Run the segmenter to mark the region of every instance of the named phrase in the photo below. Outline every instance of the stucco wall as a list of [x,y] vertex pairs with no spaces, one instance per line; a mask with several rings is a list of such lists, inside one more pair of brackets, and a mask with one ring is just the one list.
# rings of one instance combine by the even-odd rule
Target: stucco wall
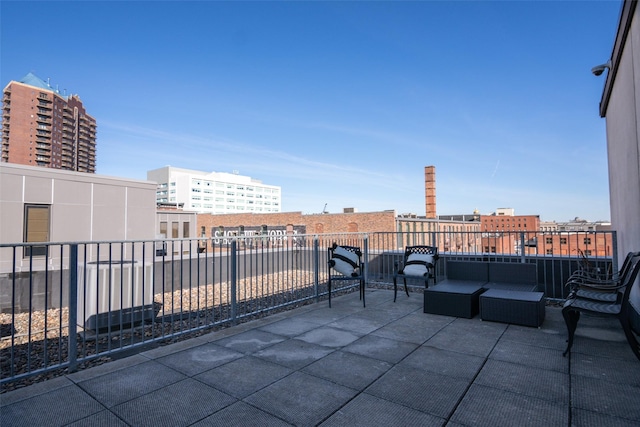
[[[49,242],[59,242],[117,240],[154,240],[156,233],[156,208],[155,201],[156,183],[130,180],[62,170],[2,163],[0,167],[0,243],[22,243],[24,230],[24,204],[37,204],[50,205]],[[2,248],[0,254],[0,271],[10,268],[12,263],[11,248]]]
[[640,250],[640,87],[640,8],[636,7],[629,32],[621,54],[606,113],[607,141],[612,229],[618,230],[618,251],[621,261],[627,252]]

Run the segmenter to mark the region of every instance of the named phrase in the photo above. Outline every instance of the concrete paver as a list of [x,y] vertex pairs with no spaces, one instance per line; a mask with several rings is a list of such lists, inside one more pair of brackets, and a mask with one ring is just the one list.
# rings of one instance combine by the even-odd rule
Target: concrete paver
[[0,426],[156,426],[160,425],[181,426],[233,425],[252,426],[376,426],[403,425],[438,426],[518,426],[580,425],[621,426],[640,425],[640,364],[628,347],[619,324],[613,319],[581,318],[571,356],[562,357],[567,333],[558,307],[548,306],[541,329],[422,313],[421,294],[400,295],[394,304],[392,290],[375,289],[367,291],[367,308],[363,308],[356,293],[333,298],[331,310],[326,301],[232,327],[193,339],[153,349],[116,361],[0,395]]

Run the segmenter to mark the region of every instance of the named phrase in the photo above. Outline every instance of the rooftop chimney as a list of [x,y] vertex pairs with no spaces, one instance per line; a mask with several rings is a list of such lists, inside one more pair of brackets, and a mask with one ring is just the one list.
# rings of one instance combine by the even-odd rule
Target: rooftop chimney
[[436,211],[436,196],[435,173],[435,166],[426,166],[425,169],[425,200],[426,218],[430,218],[433,219],[437,218]]

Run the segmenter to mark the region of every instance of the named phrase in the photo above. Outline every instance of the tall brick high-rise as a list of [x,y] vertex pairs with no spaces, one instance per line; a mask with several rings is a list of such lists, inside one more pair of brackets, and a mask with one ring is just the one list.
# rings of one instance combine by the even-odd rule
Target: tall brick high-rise
[[64,95],[30,72],[19,81],[11,81],[3,90],[1,161],[11,163],[93,173],[96,167],[96,120],[86,112],[82,102],[77,95]]

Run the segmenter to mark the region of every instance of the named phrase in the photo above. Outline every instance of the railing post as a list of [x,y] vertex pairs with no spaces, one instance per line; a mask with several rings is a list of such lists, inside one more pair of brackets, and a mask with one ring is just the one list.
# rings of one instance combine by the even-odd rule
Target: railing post
[[314,235],[313,240],[313,253],[314,275],[314,288],[315,300],[317,304],[319,301],[319,240],[317,235]]
[[521,259],[521,263],[525,263],[525,233],[521,231],[520,234],[520,245]]
[[618,277],[619,269],[618,259],[617,232],[616,230],[611,230],[612,236],[612,271],[614,275],[613,277]]
[[231,291],[231,320],[233,324],[237,324],[237,293],[236,295],[237,287],[237,251],[236,253],[237,246],[237,242],[234,238],[231,242],[231,255],[230,259],[231,279]]
[[69,265],[69,307],[68,344],[69,372],[75,372],[77,369],[77,327],[78,305],[78,244],[70,244]]
[[365,286],[366,287],[367,280],[368,276],[368,257],[369,253],[368,244],[369,242],[368,238],[368,234],[367,233],[364,237],[363,248],[364,246],[364,270],[363,274]]

